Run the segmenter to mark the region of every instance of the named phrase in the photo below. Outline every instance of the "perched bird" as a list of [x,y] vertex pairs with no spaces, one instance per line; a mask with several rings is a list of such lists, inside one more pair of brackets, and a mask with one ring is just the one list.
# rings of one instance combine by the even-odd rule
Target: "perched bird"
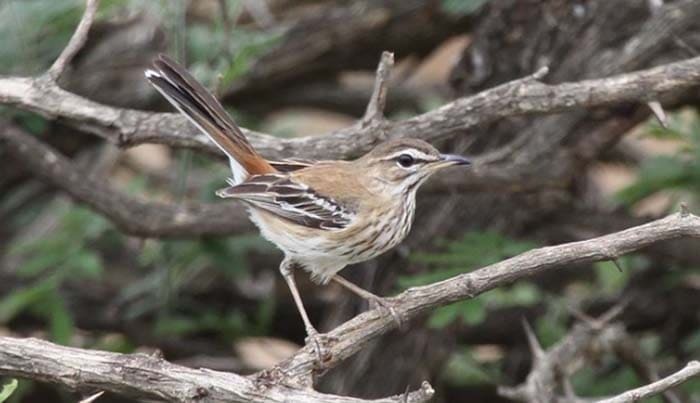
[[279,269],[287,284],[304,323],[309,341],[313,342],[320,358],[323,340],[308,318],[293,276],[293,270],[299,268],[310,272],[313,280],[321,284],[334,281],[360,296],[388,309],[396,317],[392,308],[386,301],[340,277],[337,273],[347,265],[372,259],[400,243],[410,231],[415,212],[415,195],[418,188],[431,175],[444,168],[456,165],[468,165],[469,161],[462,156],[441,154],[431,145],[419,139],[402,138],[384,142],[362,157],[352,161],[305,161],[297,160],[269,161],[256,152],[241,130],[216,99],[181,66],[162,54],[145,73],[148,80],[165,98],[218,146],[229,158],[233,177],[228,180],[229,186],[218,191],[217,196],[239,200],[247,205],[252,220],[259,228],[263,236],[278,246],[286,254]]

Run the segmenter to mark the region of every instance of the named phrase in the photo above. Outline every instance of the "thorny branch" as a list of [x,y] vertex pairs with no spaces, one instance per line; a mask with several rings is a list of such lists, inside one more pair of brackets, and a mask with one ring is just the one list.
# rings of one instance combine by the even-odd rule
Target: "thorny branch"
[[[340,158],[356,156],[385,138],[412,137],[434,140],[463,133],[465,129],[506,117],[527,114],[560,112],[574,109],[630,102],[660,106],[657,100],[670,93],[696,86],[700,80],[700,57],[607,78],[552,85],[544,84],[538,81],[546,71],[459,99],[433,111],[402,121],[386,122],[385,129],[379,132],[370,125],[357,125],[320,137],[281,139],[259,133],[246,132],[255,146],[266,156]],[[0,337],[0,373],[48,381],[75,388],[94,388],[143,397],[182,401],[201,399],[225,402],[279,402],[283,401],[316,402],[362,402],[366,400],[320,394],[297,386],[310,385],[315,369],[315,356],[311,348],[306,347],[274,369],[248,377],[227,373],[176,366],[156,357],[137,354],[126,355],[64,347],[33,339],[17,339]],[[100,136],[120,146],[129,146],[149,142],[215,150],[211,144],[179,115],[150,113],[109,107],[67,92],[58,87],[56,80],[84,43],[97,7],[97,0],[88,0],[86,11],[71,41],[45,76],[34,78],[0,77],[0,102],[30,110]],[[609,260],[660,241],[685,237],[700,237],[700,217],[684,212],[634,228],[590,240],[537,249],[476,271],[422,287],[412,288],[391,299],[395,310],[407,322],[437,307],[468,298],[524,277],[567,264]],[[127,198],[105,185],[81,176],[68,160],[10,125],[1,128],[0,139],[8,143],[13,153],[38,174],[109,217],[128,231],[139,234],[167,234],[222,233],[236,229],[220,219],[232,215],[228,207],[186,206],[179,216],[164,206]],[[393,319],[382,311],[374,309],[352,319],[331,332],[330,359],[323,363],[324,368],[333,367],[354,354],[371,341],[395,327]],[[699,373],[699,363],[693,361],[683,370],[669,377],[619,396],[614,401],[628,401],[660,392]],[[382,88],[383,72],[391,65],[383,59],[378,70],[377,84],[365,117],[370,120],[380,118],[386,93]],[[434,391],[426,382],[422,388],[409,394],[379,400],[375,402],[422,402],[430,399]],[[144,219],[160,218],[148,226],[136,227],[126,216],[135,211],[146,211]],[[219,220],[204,230],[192,230],[193,226],[208,215]],[[160,208],[168,213],[158,215]]]
[[[320,394],[297,386],[310,384],[315,368],[315,355],[312,348],[304,347],[298,353],[275,368],[247,378],[233,374],[201,369],[197,370],[173,365],[161,359],[140,354],[127,355],[62,347],[34,339],[0,338],[0,375],[21,376],[57,383],[74,388],[95,388],[144,397],[155,397],[176,401],[184,401],[205,397],[212,401],[231,402],[247,401],[260,402],[296,401],[303,402],[361,402],[361,400]],[[658,242],[685,237],[700,238],[700,217],[685,213],[678,213],[650,223],[589,240],[536,249],[470,273],[464,274],[433,284],[409,289],[390,300],[396,312],[407,322],[431,310],[460,300],[473,298],[489,290],[534,274],[570,264],[609,260]],[[394,328],[396,324],[391,315],[379,309],[373,309],[350,320],[329,333],[331,340],[336,340],[330,347],[330,359],[322,364],[327,368],[335,366],[366,346],[371,341]],[[429,384],[410,395],[408,401],[426,401],[432,394]],[[402,397],[378,400],[384,402],[398,401]]]
[[[379,132],[370,126],[366,127],[355,125],[325,135],[283,139],[266,134],[244,130],[253,145],[265,156],[271,158],[313,158],[326,159],[355,157],[367,151],[378,142],[389,138],[412,137],[432,141],[465,133],[468,129],[506,117],[529,114],[551,113],[616,104],[646,102],[660,98],[664,95],[697,86],[700,81],[700,57],[667,64],[653,68],[606,78],[550,85],[532,79],[509,82],[472,96],[460,98],[437,109],[405,120],[385,122],[385,130]],[[58,119],[79,129],[98,135],[115,144],[125,147],[146,143],[157,143],[180,147],[203,149],[218,155],[218,149],[179,114],[153,113],[112,107],[94,102],[59,88],[55,83],[24,77],[0,77],[0,103],[36,112],[48,118]]]
[[[581,313],[573,313],[581,319],[561,340],[545,351],[540,345],[528,323],[523,323],[532,355],[532,367],[525,381],[517,386],[509,387],[499,387],[498,392],[501,396],[514,400],[530,403],[549,402],[575,403],[601,400],[598,398],[580,397],[576,396],[570,383],[570,377],[579,370],[599,361],[603,354],[615,353],[622,361],[629,362],[628,349],[635,349],[635,354],[640,355],[634,340],[621,323],[611,322],[624,310],[625,302],[620,305],[615,306],[598,318],[591,318]],[[640,389],[648,390],[647,394],[643,395],[627,392],[602,401],[627,402],[636,401],[643,397],[664,393],[668,401],[675,402],[680,401],[668,389],[681,383],[700,371],[690,371],[686,368],[669,378],[677,380],[663,382],[661,386],[649,389],[652,385],[658,384],[658,378],[651,380],[650,384]],[[643,362],[643,358],[639,356],[634,359]],[[632,363],[639,366],[640,362]]]
[[[528,77],[505,84],[470,97],[461,98],[431,112],[398,122],[382,121],[382,131],[373,126],[355,125],[325,136],[282,139],[263,134],[250,133],[251,141],[269,157],[314,157],[327,158],[352,156],[367,149],[381,139],[404,136],[431,140],[461,133],[465,129],[503,117],[528,113],[550,113],[584,107],[590,107],[623,102],[635,102],[658,98],[665,94],[696,86],[700,80],[700,57],[641,71],[608,78],[555,85],[547,85],[538,81],[547,71],[543,69]],[[115,108],[99,104],[63,90],[52,80],[16,78],[0,78],[0,102],[11,104],[64,121],[76,127],[102,136],[122,146],[127,146],[148,142],[166,143],[171,145],[213,149],[213,145],[179,115],[153,113]],[[70,182],[62,180],[44,161],[39,161],[39,153],[25,152],[18,160],[37,173],[112,219],[124,231],[135,235],[158,236],[208,235],[230,233],[247,226],[239,208],[199,205],[181,214],[175,206],[142,202],[143,211],[158,212],[157,216],[146,220],[131,217],[117,203],[101,204],[104,208],[98,208],[99,191],[104,185],[81,191],[64,187]],[[467,183],[471,189],[476,189],[480,180],[484,186],[495,182],[487,164],[481,166],[481,158],[476,158],[475,170],[459,178],[451,178],[440,185],[459,190]],[[22,141],[15,131],[0,134],[0,138],[10,142]],[[380,106],[382,79],[378,78],[378,93],[371,98]],[[69,171],[72,165],[60,159],[62,165]],[[528,185],[521,181],[515,188],[525,189]],[[118,201],[128,199],[111,191]],[[218,215],[223,210],[237,213]],[[43,146],[43,154],[53,152]]]
[[408,394],[374,400],[368,400],[324,394],[315,391],[257,380],[231,373],[201,369],[194,369],[172,364],[158,357],[145,354],[122,354],[60,346],[43,340],[0,337],[0,374],[34,379],[61,385],[70,388],[85,391],[104,390],[144,399],[154,399],[178,402],[191,402],[196,401],[238,403],[279,403],[288,402],[311,403],[421,403],[430,399],[435,391],[426,382],[418,389]]
[[[435,308],[461,300],[473,298],[487,291],[513,282],[521,278],[566,265],[610,260],[661,241],[687,237],[700,238],[700,217],[690,214],[678,213],[643,225],[589,240],[536,249],[478,270],[425,286],[408,289],[395,297],[387,299],[393,304],[394,310],[405,323]],[[331,359],[324,363],[324,367],[333,367],[362,349],[367,343],[395,328],[396,324],[391,315],[381,310],[374,309],[359,315],[329,332],[330,338],[338,340],[330,349]],[[313,349],[307,346],[294,356],[282,363],[279,369],[289,377],[304,377],[313,371],[315,359]]]

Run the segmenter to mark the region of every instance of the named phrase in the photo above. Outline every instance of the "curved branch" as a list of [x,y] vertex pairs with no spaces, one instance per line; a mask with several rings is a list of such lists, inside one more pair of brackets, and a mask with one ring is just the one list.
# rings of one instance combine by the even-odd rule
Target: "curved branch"
[[124,232],[139,236],[173,236],[222,235],[247,231],[252,227],[239,203],[189,203],[175,204],[146,200],[130,196],[83,172],[68,159],[47,145],[17,127],[0,123],[0,144],[4,143],[12,155],[22,164],[38,176],[107,217]]
[[[593,239],[536,249],[492,265],[433,284],[409,289],[394,297],[389,299],[395,311],[406,322],[439,307],[461,300],[473,298],[487,291],[510,283],[521,278],[566,265],[617,259],[615,258],[658,242],[685,237],[700,238],[700,217],[682,212],[649,223]],[[324,363],[324,367],[333,367],[362,349],[369,342],[395,328],[396,323],[391,314],[379,309],[374,309],[357,316],[328,333],[330,338],[338,341],[330,348],[330,360]],[[313,372],[315,357],[313,349],[307,346],[279,366],[280,370],[287,376],[302,379]]]

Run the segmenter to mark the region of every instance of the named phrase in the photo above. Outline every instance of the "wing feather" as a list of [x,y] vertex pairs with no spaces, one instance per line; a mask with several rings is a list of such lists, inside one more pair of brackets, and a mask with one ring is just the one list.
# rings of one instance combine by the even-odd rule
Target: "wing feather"
[[313,228],[330,230],[346,228],[355,218],[355,212],[333,199],[319,194],[309,187],[294,181],[289,177],[283,174],[252,175],[247,181],[240,184],[222,189],[216,192],[219,197],[240,199],[254,206],[301,225]]

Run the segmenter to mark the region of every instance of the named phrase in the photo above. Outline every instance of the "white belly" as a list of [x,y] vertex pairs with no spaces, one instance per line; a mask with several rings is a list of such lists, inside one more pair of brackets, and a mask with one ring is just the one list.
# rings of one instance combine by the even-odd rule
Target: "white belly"
[[414,199],[412,199],[403,205],[408,214],[388,214],[380,215],[372,222],[363,224],[363,229],[359,232],[351,226],[338,232],[343,231],[348,237],[342,236],[343,242],[327,238],[324,230],[304,231],[297,225],[271,215],[271,214],[250,209],[250,215],[252,220],[260,229],[262,235],[282,250],[287,257],[302,265],[306,271],[310,272],[314,281],[323,284],[327,283],[334,275],[348,265],[365,261],[374,258],[392,248],[402,241],[410,230],[414,211]]

